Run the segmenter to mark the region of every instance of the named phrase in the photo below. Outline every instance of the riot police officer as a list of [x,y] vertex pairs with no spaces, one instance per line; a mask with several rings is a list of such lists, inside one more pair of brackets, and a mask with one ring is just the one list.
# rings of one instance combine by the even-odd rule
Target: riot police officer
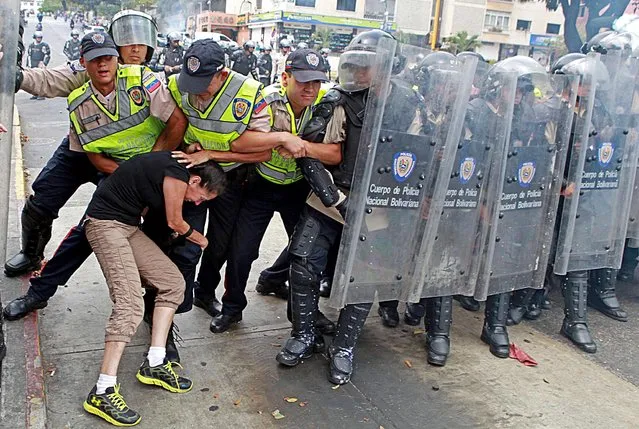
[[268,45],[266,45],[263,50],[263,52],[259,58],[257,64],[259,75],[259,79],[262,84],[266,86],[271,84],[272,77],[273,61],[271,55],[272,48]]
[[[43,35],[42,31],[36,31],[33,35],[34,41],[28,47],[27,65],[32,68],[43,68],[47,66],[50,60],[50,54],[51,54],[49,45],[45,42],[43,42]],[[31,99],[43,100],[44,97],[33,95]]]
[[273,83],[277,83],[279,80],[281,75],[285,68],[286,59],[288,55],[291,51],[291,44],[289,40],[285,38],[280,40],[279,45],[280,53],[276,59],[275,66],[273,73]]
[[74,61],[80,59],[80,41],[79,36],[80,34],[78,30],[73,29],[70,34],[72,39],[67,40],[64,46],[63,52],[67,57],[70,61]]
[[330,79],[331,72],[331,68],[330,63],[328,59],[330,53],[330,49],[328,48],[322,48],[320,52],[321,52],[322,56],[322,59],[324,63],[324,66],[327,70]]
[[[291,289],[292,335],[275,359],[284,366],[296,366],[303,359],[322,349],[323,343],[315,328],[318,311],[320,273],[325,270],[330,249],[340,238],[347,202],[346,194],[351,186],[362,126],[362,120],[372,79],[370,58],[381,38],[393,38],[379,29],[362,33],[353,39],[340,59],[340,85],[330,90],[315,110],[324,114],[317,122],[317,127],[309,125],[310,137],[316,141],[339,142],[344,144],[342,162],[332,170],[332,178],[317,160],[306,160],[302,165],[316,198],[308,202],[296,227],[289,246],[291,261],[289,280]],[[372,304],[348,304],[341,310],[335,337],[329,352],[331,358],[329,380],[337,385],[349,382],[352,372],[353,352]],[[396,97],[404,103],[406,111],[416,108],[421,98],[410,89],[399,83],[393,86],[391,97]],[[408,130],[415,120],[400,109],[393,109],[397,116],[401,110],[403,119],[393,116],[394,125]],[[397,74],[404,65],[398,56],[393,69]]]
[[254,53],[255,47],[255,43],[250,40],[243,43],[243,50],[236,51],[231,59],[232,63],[232,70],[246,76],[251,76],[257,80],[257,58]]
[[180,43],[182,39],[180,34],[177,32],[172,32],[167,35],[168,45],[161,51],[158,63],[162,66],[167,80],[171,75],[179,73],[181,69],[184,56],[184,49]]

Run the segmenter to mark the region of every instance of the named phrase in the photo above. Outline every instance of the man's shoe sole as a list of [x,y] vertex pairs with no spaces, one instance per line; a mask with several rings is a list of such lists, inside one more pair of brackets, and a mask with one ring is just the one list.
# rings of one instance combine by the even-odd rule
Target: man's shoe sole
[[134,426],[140,423],[142,417],[139,417],[137,421],[133,423],[125,423],[119,422],[115,420],[111,417],[99,409],[94,407],[85,401],[83,405],[84,410],[91,414],[95,415],[105,420],[111,424],[120,427],[129,427]]
[[149,385],[154,385],[159,386],[171,392],[176,393],[184,393],[188,392],[192,390],[193,384],[187,389],[182,389],[174,387],[163,381],[157,379],[144,376],[138,372],[136,375],[136,377],[141,383]]

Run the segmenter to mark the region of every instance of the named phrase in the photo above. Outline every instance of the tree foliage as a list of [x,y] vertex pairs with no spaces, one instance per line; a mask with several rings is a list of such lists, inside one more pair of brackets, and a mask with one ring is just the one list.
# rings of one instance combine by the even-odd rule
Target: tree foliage
[[315,44],[321,48],[330,47],[332,36],[332,32],[328,29],[322,29],[315,32],[311,37]]
[[451,53],[456,54],[460,52],[469,51],[473,51],[482,45],[478,35],[469,36],[468,31],[459,31],[452,36],[448,37],[445,41]]
[[40,8],[41,11],[45,13],[51,13],[55,12],[59,10],[63,10],[62,0],[44,0],[41,7]]

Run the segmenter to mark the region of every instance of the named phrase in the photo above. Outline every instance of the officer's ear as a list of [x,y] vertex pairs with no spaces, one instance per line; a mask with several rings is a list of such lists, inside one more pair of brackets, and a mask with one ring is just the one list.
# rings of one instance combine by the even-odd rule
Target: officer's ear
[[229,75],[229,70],[225,68],[219,72],[220,77],[222,81],[226,80],[226,79]]
[[82,64],[82,67],[86,68],[86,64],[84,58],[85,57],[80,57],[79,62],[81,66]]
[[284,71],[283,73],[282,71],[281,82],[282,87],[287,87],[291,76],[289,72]]

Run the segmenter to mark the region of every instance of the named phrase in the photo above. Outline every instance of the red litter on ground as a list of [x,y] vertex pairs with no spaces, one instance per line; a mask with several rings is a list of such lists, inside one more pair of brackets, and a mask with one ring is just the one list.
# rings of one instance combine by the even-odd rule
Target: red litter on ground
[[515,359],[522,363],[526,366],[536,366],[538,365],[536,361],[524,351],[515,344],[511,342],[509,349],[509,356],[511,359]]

